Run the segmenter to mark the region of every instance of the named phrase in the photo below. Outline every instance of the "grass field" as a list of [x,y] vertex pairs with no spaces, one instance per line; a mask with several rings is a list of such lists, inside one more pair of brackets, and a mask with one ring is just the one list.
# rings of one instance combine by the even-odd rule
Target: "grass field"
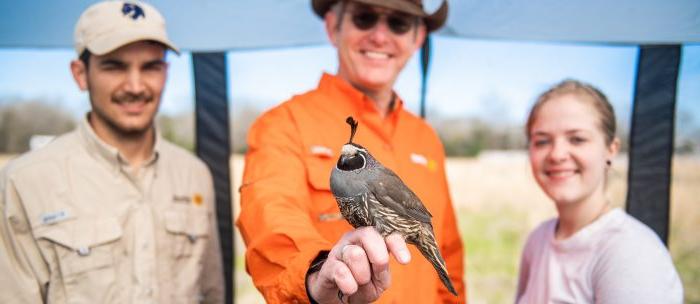
[[[457,212],[460,230],[467,252],[466,260],[469,304],[492,303],[513,303],[521,247],[529,231],[542,221],[555,216],[556,212],[553,205],[539,189],[531,175],[527,156],[521,152],[507,153],[484,153],[478,158],[450,158],[447,163],[451,193]],[[686,303],[700,303],[700,244],[700,238],[694,235],[700,228],[700,209],[698,205],[700,194],[700,157],[675,157],[673,166],[672,209],[670,248],[685,287]],[[263,299],[252,285],[251,279],[245,272],[243,254],[244,246],[238,237],[236,251],[236,303],[264,303]],[[614,161],[607,192],[614,206],[623,207],[626,194],[627,172],[627,158],[621,157]],[[243,167],[242,156],[234,156],[231,163],[233,167],[234,189],[238,188]],[[235,193],[235,210],[238,210],[238,193]]]
[[[450,182],[452,196],[458,215],[459,225],[467,252],[466,260],[469,303],[512,303],[516,281],[520,250],[526,236],[538,223],[555,215],[552,203],[541,193],[530,173],[526,155],[522,153],[499,153],[484,153],[478,158],[471,159],[461,158],[448,159],[448,178]],[[700,303],[700,239],[695,235],[700,228],[700,156],[688,157],[674,157],[673,169],[670,250],[685,287],[686,303]],[[244,246],[236,230],[235,281],[236,303],[263,303],[264,301],[253,285],[245,270],[243,254]],[[614,205],[622,207],[626,196],[627,158],[621,157],[614,161],[609,183],[608,194]],[[237,155],[232,158],[234,201],[234,212],[238,211],[238,188],[243,167],[242,157]],[[0,168],[12,156],[0,155]]]

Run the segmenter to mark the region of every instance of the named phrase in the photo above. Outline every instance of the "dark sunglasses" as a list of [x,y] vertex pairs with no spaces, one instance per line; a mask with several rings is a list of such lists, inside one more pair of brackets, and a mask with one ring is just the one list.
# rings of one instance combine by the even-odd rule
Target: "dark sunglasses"
[[418,17],[398,12],[382,13],[377,12],[368,7],[357,7],[350,12],[352,21],[355,27],[364,31],[374,28],[383,15],[384,16],[388,27],[393,34],[401,35],[406,33],[411,30],[418,20]]

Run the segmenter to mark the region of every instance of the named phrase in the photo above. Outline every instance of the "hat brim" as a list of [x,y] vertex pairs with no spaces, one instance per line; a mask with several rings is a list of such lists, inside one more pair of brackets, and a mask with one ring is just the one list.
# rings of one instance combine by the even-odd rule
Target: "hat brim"
[[[423,17],[428,33],[436,30],[443,26],[447,18],[448,10],[448,5],[446,0],[442,4],[436,12],[430,15],[424,12],[420,7],[413,5],[407,5],[407,0],[350,0],[353,1],[363,3],[370,5],[388,8],[407,13],[416,16]],[[325,15],[338,0],[312,0],[312,7],[317,16],[323,19]]]
[[93,54],[98,55],[103,55],[111,52],[119,48],[128,44],[140,41],[154,41],[162,44],[167,48],[180,55],[179,49],[161,32],[145,32],[141,29],[133,31],[127,29],[119,32],[94,39],[84,47]]

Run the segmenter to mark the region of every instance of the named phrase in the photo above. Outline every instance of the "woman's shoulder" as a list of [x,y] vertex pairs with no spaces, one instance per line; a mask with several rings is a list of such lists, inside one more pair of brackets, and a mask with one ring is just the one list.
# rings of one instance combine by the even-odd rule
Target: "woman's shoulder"
[[642,250],[646,252],[650,251],[657,253],[661,252],[667,255],[668,253],[663,243],[656,233],[643,223],[620,209],[613,210],[615,218],[611,222],[605,234],[603,246],[613,252],[626,252],[629,250]]

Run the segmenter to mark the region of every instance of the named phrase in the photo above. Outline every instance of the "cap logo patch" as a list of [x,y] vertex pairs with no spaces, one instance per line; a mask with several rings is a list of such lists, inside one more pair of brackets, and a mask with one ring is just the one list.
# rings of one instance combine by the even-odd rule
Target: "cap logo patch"
[[139,5],[131,3],[124,3],[123,7],[122,8],[122,12],[124,16],[128,16],[134,20],[136,20],[139,18],[145,18],[145,14],[143,9]]

